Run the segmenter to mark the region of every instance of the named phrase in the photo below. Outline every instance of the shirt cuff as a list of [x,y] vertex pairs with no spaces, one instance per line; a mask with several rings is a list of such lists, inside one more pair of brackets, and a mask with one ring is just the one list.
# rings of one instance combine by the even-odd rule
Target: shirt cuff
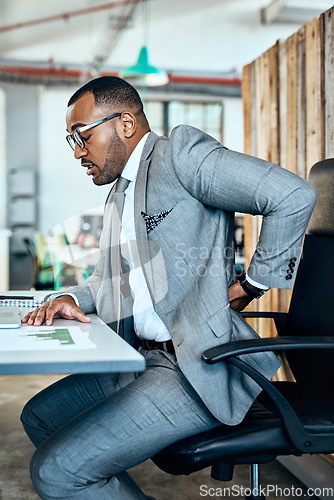
[[56,292],[48,295],[45,298],[44,296],[43,302],[49,301],[61,296],[66,295],[67,295],[71,296],[74,300],[77,306],[80,307],[79,304],[79,302],[77,298],[74,294],[66,292],[59,292],[61,293]]
[[262,284],[257,282],[249,277],[249,276],[246,272],[246,278],[248,283],[256,288],[257,288],[268,291],[269,289],[270,288]]

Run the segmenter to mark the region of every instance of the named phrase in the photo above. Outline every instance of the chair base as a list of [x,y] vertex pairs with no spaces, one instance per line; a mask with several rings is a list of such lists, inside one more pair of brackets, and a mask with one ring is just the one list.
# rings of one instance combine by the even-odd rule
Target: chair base
[[260,493],[260,479],[259,464],[253,463],[254,464],[250,464],[250,487],[251,491],[250,493],[246,493],[245,498],[245,499],[254,500],[265,500],[266,497]]
[[211,466],[211,477],[216,480],[223,481],[230,481],[233,479],[234,465],[225,463],[218,463]]

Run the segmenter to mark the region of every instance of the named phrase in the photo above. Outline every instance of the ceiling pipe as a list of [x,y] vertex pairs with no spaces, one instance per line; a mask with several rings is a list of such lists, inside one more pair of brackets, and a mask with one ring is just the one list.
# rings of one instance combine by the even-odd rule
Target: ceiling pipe
[[[0,66],[0,74],[3,73],[14,75],[32,77],[39,77],[43,78],[48,77],[80,79],[87,74],[85,70],[62,68],[63,67],[58,68],[54,66],[44,67],[20,66]],[[169,73],[168,75],[170,83],[177,83],[207,85],[235,86],[236,87],[241,86],[241,78],[237,77],[215,77],[209,76],[187,75]],[[97,76],[119,76],[118,72],[101,71]]]
[[222,85],[241,86],[241,78],[235,77],[230,78],[224,77],[209,77],[201,76],[181,75],[169,74],[169,81],[175,83],[183,83],[205,85]]
[[100,11],[107,10],[115,8],[122,7],[133,4],[137,4],[146,0],[125,0],[121,1],[111,2],[104,4],[100,5],[63,13],[38,19],[37,19],[0,27],[0,34],[10,31],[22,28],[29,27],[59,20],[63,20],[65,21],[72,17],[89,14]]
[[33,67],[23,66],[0,66],[0,73],[12,74],[13,75],[37,77],[61,77],[72,78],[76,79],[81,77],[83,73],[81,70],[75,70],[63,68],[48,67],[48,68]]

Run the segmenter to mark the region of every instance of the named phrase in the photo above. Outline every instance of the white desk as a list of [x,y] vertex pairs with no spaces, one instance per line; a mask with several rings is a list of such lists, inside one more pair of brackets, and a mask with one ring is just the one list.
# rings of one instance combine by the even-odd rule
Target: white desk
[[[1,328],[0,332],[0,374],[12,375],[17,374],[60,373],[78,373],[143,371],[145,367],[145,358],[115,333],[94,314],[91,314],[91,323],[81,323],[76,320],[55,319],[52,326],[59,327],[79,326],[82,331],[89,333],[89,338],[97,347],[93,349],[67,350],[57,350],[1,351]],[[11,291],[9,292],[0,292],[3,295],[22,295],[44,297],[49,292],[33,292]],[[27,313],[29,309],[20,308],[21,318]]]

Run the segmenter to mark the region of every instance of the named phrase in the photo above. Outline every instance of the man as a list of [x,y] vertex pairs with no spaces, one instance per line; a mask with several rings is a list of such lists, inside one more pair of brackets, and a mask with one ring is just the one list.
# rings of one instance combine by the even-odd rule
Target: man
[[[86,314],[94,312],[132,343],[139,342],[139,349],[146,359],[147,368],[144,373],[129,374],[75,375],[61,380],[34,397],[25,407],[21,418],[26,431],[37,448],[31,463],[31,477],[38,494],[44,499],[128,499],[147,498],[125,471],[145,460],[175,441],[224,423],[233,426],[242,420],[259,391],[255,384],[235,368],[224,365],[207,366],[201,360],[202,351],[218,344],[257,335],[238,314],[254,297],[260,297],[268,287],[291,288],[304,234],[315,200],[315,194],[307,182],[273,164],[228,150],[211,137],[192,127],[180,126],[173,130],[169,139],[157,137],[149,128],[138,93],[129,84],[115,77],[102,77],[89,82],[75,93],[69,101],[67,115],[68,141],[95,184],[100,185],[116,181],[106,203],[99,261],[93,274],[85,283],[46,303],[22,320],[30,325],[51,324],[55,316],[90,322]],[[233,215],[235,211],[263,215],[262,229],[257,247],[246,276],[240,281],[236,280],[232,247],[233,235]],[[280,364],[272,352],[246,356],[249,363],[258,366],[266,377],[271,378]],[[120,259],[124,269],[129,266],[129,294],[122,289],[126,279],[119,275]],[[122,188],[125,192],[124,209],[117,202]],[[131,336],[126,319],[133,316],[134,329]],[[126,311],[131,298],[131,313]]]

